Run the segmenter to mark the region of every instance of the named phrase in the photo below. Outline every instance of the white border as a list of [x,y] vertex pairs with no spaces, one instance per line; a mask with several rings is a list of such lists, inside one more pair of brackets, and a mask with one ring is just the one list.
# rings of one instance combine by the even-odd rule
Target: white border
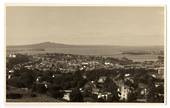
[[[44,108],[49,107],[53,108],[54,107],[61,107],[65,108],[70,107],[68,108],[73,107],[77,108],[82,107],[82,108],[86,107],[90,107],[101,108],[106,106],[107,107],[118,107],[122,108],[125,107],[130,108],[137,107],[141,108],[142,107],[153,107],[157,108],[162,107],[168,107],[168,103],[167,105],[161,104],[131,104],[127,103],[121,104],[122,103],[116,104],[96,104],[92,103],[88,104],[85,103],[81,104],[78,103],[74,104],[68,104],[70,103],[63,105],[62,103],[56,104],[57,103],[45,104],[36,103],[18,104],[6,104],[4,100],[5,98],[5,88],[4,90],[5,84],[5,77],[4,79],[5,73],[5,63],[4,65],[5,57],[5,46],[4,46],[6,42],[4,41],[5,39],[5,27],[4,29],[5,21],[5,4],[7,3],[11,3],[11,5],[14,3],[22,3],[19,5],[23,5],[25,3],[30,3],[25,5],[27,5],[31,4],[31,5],[35,5],[37,6],[37,4],[32,4],[34,3],[39,3],[38,5],[42,5],[42,3],[45,5],[50,5],[48,6],[55,5],[51,3],[55,3],[57,5],[66,5],[64,6],[73,5],[85,5],[92,6],[90,5],[103,6],[127,6],[127,5],[134,6],[158,6],[164,6],[168,2],[164,0],[92,0],[94,1],[90,0],[5,0],[0,0],[0,31],[0,59],[1,57],[0,62],[0,108],[5,108],[3,107],[12,108],[18,108],[22,107],[26,108],[31,107],[38,107]],[[168,72],[168,63],[169,65],[168,56],[167,59],[167,79],[169,79]],[[168,47],[169,46],[168,42],[167,43],[167,53],[169,52]],[[167,104],[169,99],[168,93],[167,92]],[[168,13],[167,18],[167,19],[170,18]],[[169,89],[167,86],[167,91],[169,91]],[[169,10],[168,6],[167,5],[167,10]],[[169,21],[168,23],[167,27],[169,25]],[[167,41],[168,41],[168,36],[167,37]],[[166,85],[168,85],[168,80],[167,83]],[[47,3],[49,4],[44,4]]]

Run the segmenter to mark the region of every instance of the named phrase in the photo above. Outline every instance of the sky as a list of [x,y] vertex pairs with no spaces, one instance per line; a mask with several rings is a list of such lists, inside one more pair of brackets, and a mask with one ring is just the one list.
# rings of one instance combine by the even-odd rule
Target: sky
[[115,6],[110,7],[106,6],[100,7],[90,6],[92,7],[84,6],[60,6],[56,7],[34,6],[27,6],[23,7],[19,6],[6,6],[6,41],[7,45],[18,45],[31,44],[45,42],[52,42],[68,44],[81,45],[109,45],[132,46],[151,46],[164,45],[164,7],[113,7]]

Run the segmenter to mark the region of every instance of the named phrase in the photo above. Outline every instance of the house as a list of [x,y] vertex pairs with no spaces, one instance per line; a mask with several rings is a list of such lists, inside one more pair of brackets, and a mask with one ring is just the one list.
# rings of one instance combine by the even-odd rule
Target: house
[[158,70],[158,76],[160,79],[164,79],[164,67],[160,67],[156,69]]
[[28,66],[23,66],[28,69],[32,69],[33,66],[31,65],[26,65]]
[[14,70],[9,70],[7,75],[8,79],[11,79],[12,75],[14,72]]
[[14,70],[9,70],[9,73],[14,73]]
[[39,76],[36,78],[36,82],[40,82],[42,78],[43,77]]
[[99,94],[99,89],[97,88],[92,88],[92,94],[97,95]]
[[128,96],[130,92],[131,93],[130,87],[127,85],[126,85],[124,80],[121,80],[117,81],[118,90],[117,88],[117,90],[120,102],[121,101],[127,101],[128,100]]
[[63,99],[67,101],[70,101],[70,92],[71,94],[72,90],[64,90],[64,94]]
[[100,78],[99,76],[98,83],[104,83],[107,77],[105,76],[101,76]]
[[146,102],[147,100],[148,89],[148,85],[143,83],[138,83],[137,96],[137,101],[140,102]]
[[129,86],[127,86],[123,84],[120,88],[120,92],[119,96],[121,101],[127,101],[128,99],[128,95],[130,91],[130,90]]
[[112,93],[110,92],[100,92],[99,94],[98,92],[97,99],[101,99],[105,101],[108,101],[111,96],[112,98]]
[[16,58],[16,55],[14,54],[10,54],[9,57],[12,58]]
[[12,75],[10,74],[7,76],[9,80],[10,78],[11,80]]

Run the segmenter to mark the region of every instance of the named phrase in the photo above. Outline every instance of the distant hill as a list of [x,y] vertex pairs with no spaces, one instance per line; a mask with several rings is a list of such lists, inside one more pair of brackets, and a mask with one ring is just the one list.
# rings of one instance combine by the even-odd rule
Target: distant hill
[[43,48],[50,48],[54,47],[55,49],[55,47],[59,48],[63,47],[61,48],[65,47],[69,47],[70,45],[61,44],[50,42],[45,42],[36,44],[24,45],[11,45],[6,47],[9,48],[37,48],[35,49],[40,48],[42,49]]
[[141,51],[149,52],[151,51],[160,52],[158,51],[163,50],[163,46],[150,46],[146,47],[128,46],[120,46],[102,45],[72,45],[62,44],[51,42],[46,42],[42,43],[27,45],[13,45],[7,46],[7,52],[11,52],[28,53],[28,54],[35,53],[65,53],[72,54],[89,55],[100,55],[111,56],[115,54],[121,54],[122,52],[133,51],[138,51],[143,52]]

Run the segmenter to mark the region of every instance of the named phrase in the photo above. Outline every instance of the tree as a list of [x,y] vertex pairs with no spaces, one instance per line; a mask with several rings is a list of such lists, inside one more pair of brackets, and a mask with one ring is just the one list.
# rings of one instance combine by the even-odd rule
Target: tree
[[14,65],[20,64],[26,62],[30,61],[29,60],[29,56],[20,54],[18,54],[17,53],[16,58],[7,58],[8,60],[7,64],[7,68],[11,69]]
[[7,85],[10,85],[16,87],[20,87],[19,83],[20,85],[19,81],[20,83],[19,78],[20,77],[14,77],[16,76],[12,77],[12,78],[7,80]]
[[83,102],[83,97],[81,93],[78,88],[74,88],[76,89],[73,89],[72,93],[70,95],[70,101],[73,102]]
[[35,89],[37,89],[35,91],[39,93],[42,93],[43,94],[47,92],[47,89],[44,84],[36,84],[35,87],[36,85]]
[[85,80],[82,76],[82,71],[76,71],[73,76],[73,80],[76,84],[76,87],[79,88],[84,86],[87,81],[88,80]]
[[62,87],[61,87],[57,85],[51,85],[50,87],[49,85],[48,93],[49,95],[57,99],[60,98],[62,98],[64,96],[64,92],[61,90],[63,90]]
[[133,91],[132,92],[128,94],[128,102],[135,102],[137,98],[137,92]]
[[46,71],[42,73],[42,79],[43,81],[52,82],[52,78],[53,72],[49,71]]
[[118,88],[115,82],[113,82],[113,80],[108,77],[107,77],[104,83],[104,88],[107,92],[111,92],[113,96],[112,99],[112,101],[118,101],[119,99],[117,89]]
[[35,81],[35,77],[33,76],[35,76],[33,71],[32,71],[24,68],[20,70],[23,71],[21,74],[20,78],[19,76],[19,81],[21,85],[21,87],[27,87],[27,88],[31,87],[34,81]]

